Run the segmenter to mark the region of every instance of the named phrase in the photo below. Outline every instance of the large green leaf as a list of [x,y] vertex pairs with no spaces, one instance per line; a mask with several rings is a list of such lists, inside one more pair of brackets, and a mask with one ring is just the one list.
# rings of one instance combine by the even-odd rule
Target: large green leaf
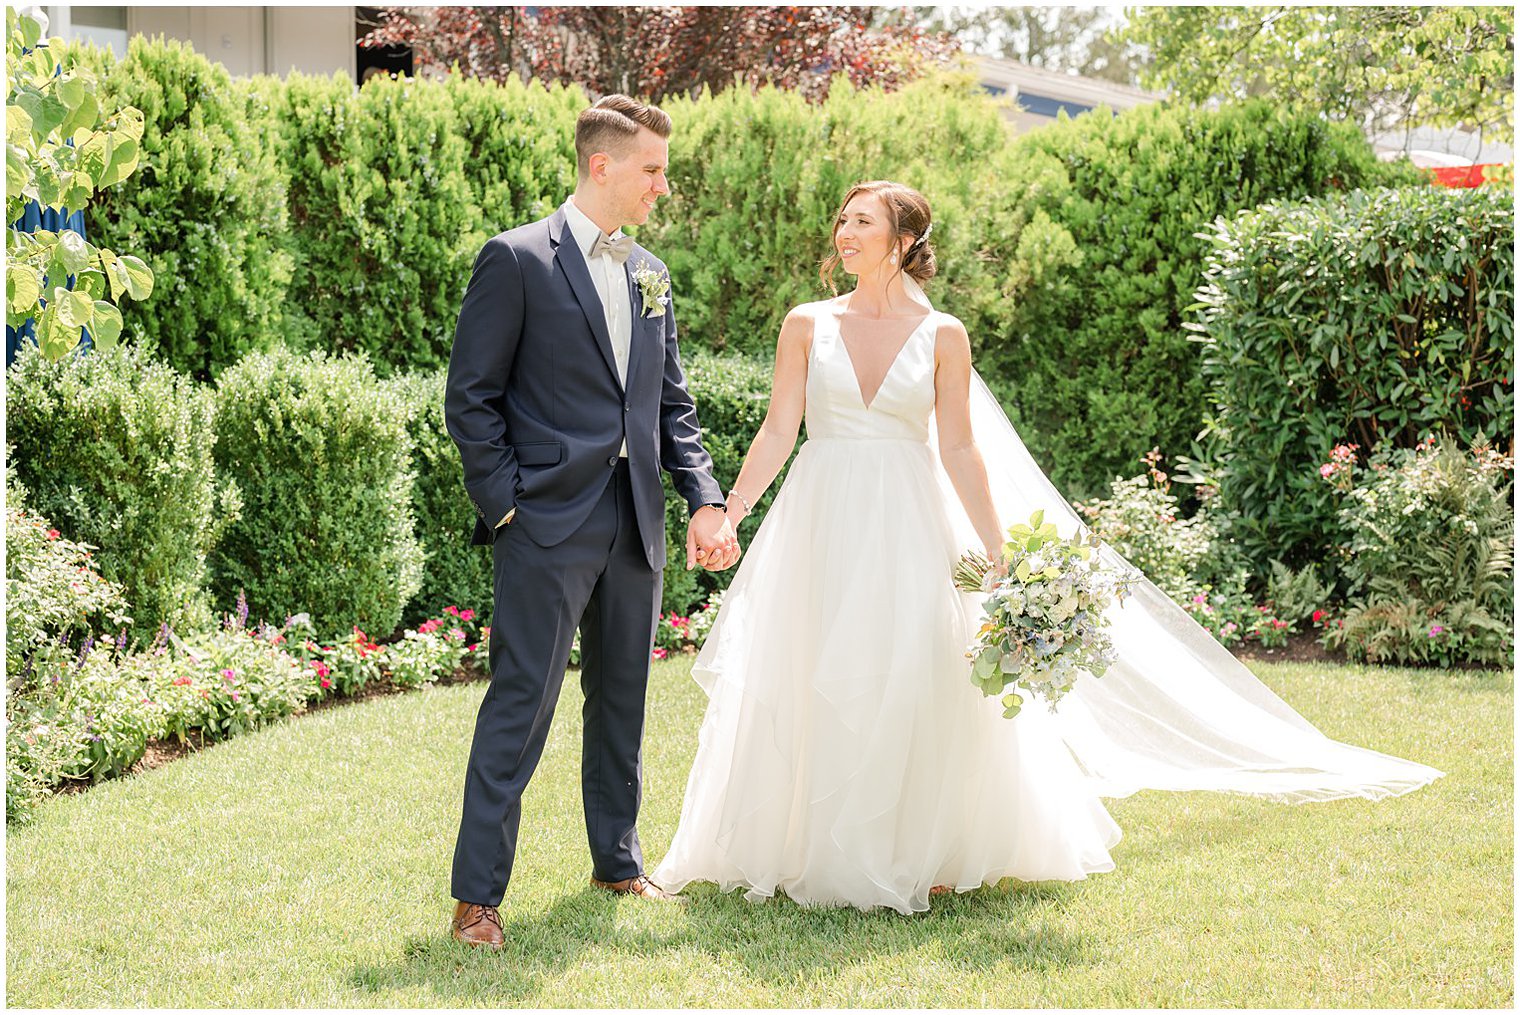
[[102,301],[95,301],[91,331],[92,338],[96,345],[102,348],[110,348],[116,345],[123,329],[123,320],[119,309],[109,303]]
[[118,258],[117,264],[123,275],[123,281],[128,294],[132,299],[140,301],[149,298],[153,290],[154,278],[153,274],[146,264],[139,258],[131,255],[123,255]]
[[27,265],[11,263],[7,272],[7,298],[9,311],[14,314],[26,313],[35,307],[41,292],[42,280],[41,273]]
[[138,143],[128,136],[117,140],[111,153],[109,166],[99,178],[99,187],[103,188],[115,185],[129,176],[137,167],[139,152]]

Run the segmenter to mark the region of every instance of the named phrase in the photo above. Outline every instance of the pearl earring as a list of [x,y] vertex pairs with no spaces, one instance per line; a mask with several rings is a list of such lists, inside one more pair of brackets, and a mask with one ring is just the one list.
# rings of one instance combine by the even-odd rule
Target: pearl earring
[[890,263],[894,265],[898,264],[898,254],[894,251],[890,258]]

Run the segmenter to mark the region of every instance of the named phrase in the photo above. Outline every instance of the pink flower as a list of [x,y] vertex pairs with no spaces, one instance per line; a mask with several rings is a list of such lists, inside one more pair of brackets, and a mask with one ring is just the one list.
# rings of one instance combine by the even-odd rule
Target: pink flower
[[230,693],[233,701],[237,701],[241,698],[239,692],[234,691]]
[[454,628],[449,631],[449,637],[456,640],[462,640],[465,638],[465,634],[460,628]]
[[47,530],[46,537],[50,540],[57,540],[60,536],[60,532],[56,528]]
[[[331,671],[329,667],[323,662],[315,660],[312,664],[314,670],[319,677],[327,677]],[[327,686],[326,682],[324,680],[324,686]]]
[[1334,474],[1335,470],[1335,466],[1329,462],[1320,466],[1320,474],[1323,478],[1327,478]]
[[474,643],[466,647],[466,652],[475,652],[478,647],[478,643]]
[[1433,625],[1429,630],[1428,637],[1435,637],[1444,632],[1445,628],[1440,625]]
[[485,639],[489,637],[491,630],[490,626],[484,626],[481,632],[482,639]]
[[331,680],[325,677],[324,677],[319,681],[321,689],[330,689],[333,685]]
[[172,683],[177,686],[189,686],[192,682],[192,678],[183,676],[176,678]]
[[1192,597],[1192,602],[1197,605],[1202,605],[1206,603],[1207,599],[1207,594],[1201,593]]
[[661,647],[655,647],[652,653],[652,657],[657,660],[663,660],[667,658],[668,654],[667,650]]
[[225,681],[230,682],[234,681],[236,675],[234,670],[229,668],[221,670],[221,675]]
[[444,608],[445,613],[453,616],[458,617],[460,613],[459,607],[451,605]]
[[461,611],[458,615],[458,619],[462,622],[468,622],[472,620],[475,615],[473,609],[468,609]]

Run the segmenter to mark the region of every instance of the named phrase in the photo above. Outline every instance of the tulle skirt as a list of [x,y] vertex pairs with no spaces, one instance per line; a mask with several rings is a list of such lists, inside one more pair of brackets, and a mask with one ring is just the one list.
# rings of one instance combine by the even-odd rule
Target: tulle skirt
[[1024,881],[1075,880],[1114,868],[1109,852],[1121,834],[1061,740],[1045,704],[1031,700],[1013,720],[970,683],[966,650],[981,620],[974,600],[956,591],[949,580],[953,563],[964,547],[956,545],[931,449],[916,441],[815,439],[805,443],[745,555],[693,672],[710,697],[675,839],[653,878],[672,892],[705,880],[759,901],[780,891],[801,904],[924,911],[935,884],[966,890],[1011,877]]

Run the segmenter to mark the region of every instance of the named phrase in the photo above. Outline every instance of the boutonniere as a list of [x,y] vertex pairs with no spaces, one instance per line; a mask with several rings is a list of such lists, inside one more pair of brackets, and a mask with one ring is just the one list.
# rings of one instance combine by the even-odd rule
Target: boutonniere
[[633,273],[633,277],[639,288],[643,301],[642,316],[647,318],[660,316],[664,314],[670,302],[671,281],[667,272],[656,270],[645,261]]

